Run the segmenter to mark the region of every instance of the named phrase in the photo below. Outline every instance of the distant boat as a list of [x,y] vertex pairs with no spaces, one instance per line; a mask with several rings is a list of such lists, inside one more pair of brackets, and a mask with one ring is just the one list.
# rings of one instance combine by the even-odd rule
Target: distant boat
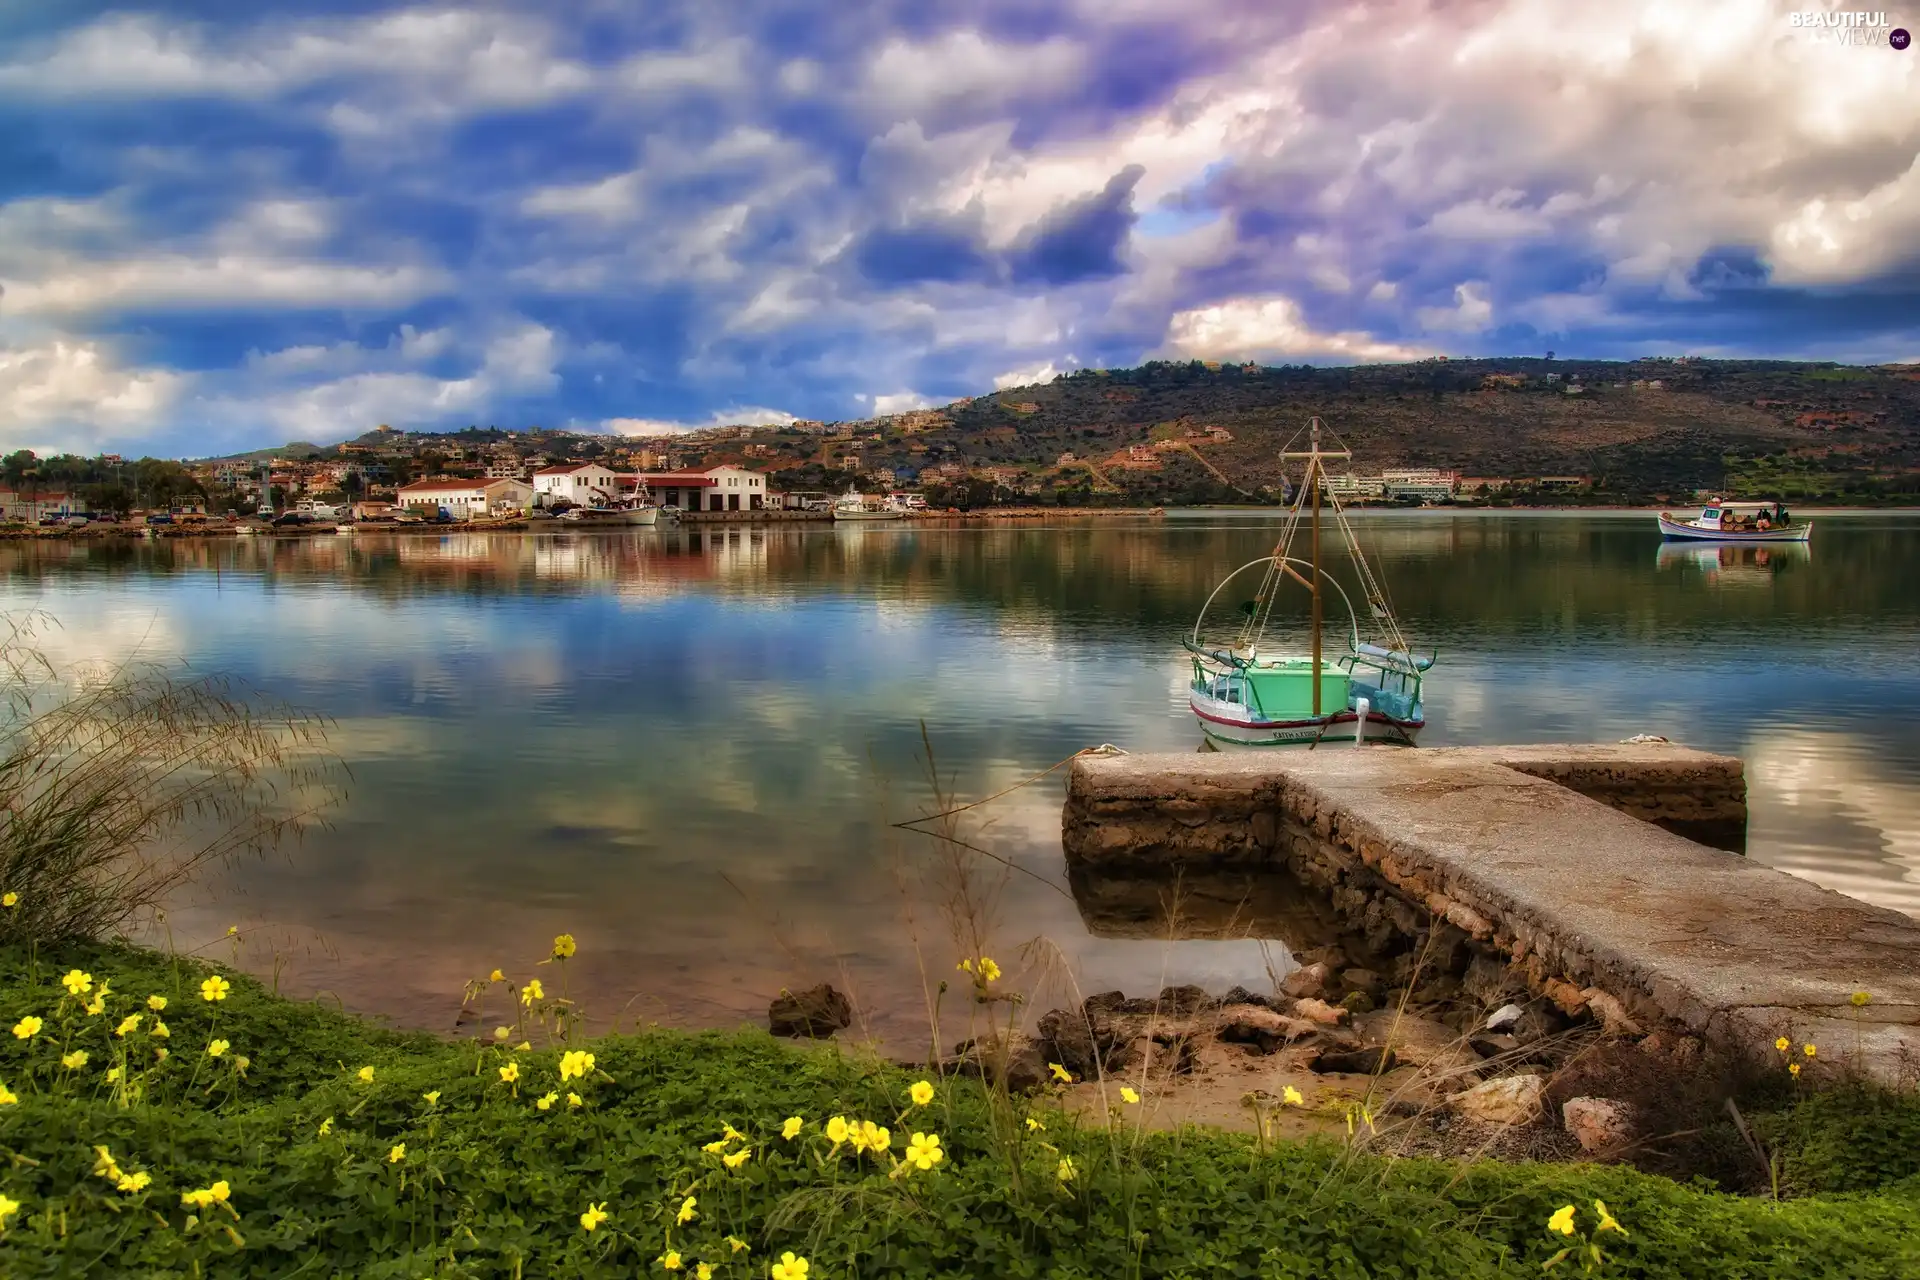
[[850,487],[847,493],[835,502],[831,514],[834,521],[869,521],[902,519],[906,514],[906,508],[895,502],[889,497],[871,497],[859,494],[856,490]]
[[1671,541],[1703,541],[1737,543],[1804,543],[1810,540],[1812,525],[1811,521],[1795,522],[1782,503],[1776,501],[1769,503],[1708,503],[1696,519],[1681,520],[1664,511],[1657,517],[1662,538]]
[[559,518],[576,523],[607,526],[650,526],[657,522],[659,509],[650,505],[621,506],[601,506],[570,509]]
[[[1283,452],[1280,457],[1306,459],[1306,470],[1273,553],[1230,572],[1211,592],[1184,646],[1193,656],[1188,704],[1209,741],[1244,746],[1310,745],[1330,737],[1412,744],[1425,723],[1421,685],[1436,656],[1416,656],[1401,633],[1380,583],[1368,566],[1338,500],[1324,483],[1323,458],[1350,458],[1350,451],[1321,448],[1322,421],[1311,418],[1309,451]],[[1305,590],[1311,604],[1309,653],[1265,652],[1275,600],[1289,581]],[[1369,616],[1370,640],[1363,640],[1353,601],[1336,578],[1323,572],[1320,552],[1323,496],[1346,543]],[[1255,598],[1241,605],[1235,635],[1203,639],[1209,606],[1237,576],[1258,567],[1265,571]],[[1323,584],[1331,585],[1348,606],[1347,652],[1327,661],[1322,652]],[[1295,545],[1303,533],[1308,546]]]

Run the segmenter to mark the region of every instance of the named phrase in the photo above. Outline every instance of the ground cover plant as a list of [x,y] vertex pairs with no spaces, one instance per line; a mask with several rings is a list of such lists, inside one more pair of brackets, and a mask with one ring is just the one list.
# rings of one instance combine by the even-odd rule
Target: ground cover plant
[[1849,1137],[1862,1159],[1831,1151],[1830,1128],[1812,1123],[1793,1152],[1810,1196],[1772,1202],[1606,1166],[1386,1161],[1327,1142],[1276,1144],[1200,1130],[1150,1136],[1126,1124],[1129,1102],[1116,1088],[1113,1124],[1090,1123],[970,1080],[915,1073],[832,1048],[799,1050],[758,1034],[649,1033],[577,1039],[562,992],[572,940],[563,938],[533,980],[479,979],[482,1005],[503,1025],[463,1043],[385,1031],[321,1006],[276,998],[245,977],[158,953],[88,944],[0,950],[0,1275],[393,1276],[921,1276],[1529,1276],[1594,1267],[1616,1276],[1909,1276],[1920,1273],[1920,1181],[1872,1144],[1911,1129],[1912,1110]]

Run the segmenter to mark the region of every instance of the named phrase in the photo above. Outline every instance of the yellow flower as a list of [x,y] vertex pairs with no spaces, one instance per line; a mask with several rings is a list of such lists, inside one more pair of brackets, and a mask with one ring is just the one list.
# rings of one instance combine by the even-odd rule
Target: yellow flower
[[511,1035],[511,1028],[504,1026],[499,1026],[495,1028],[493,1035],[496,1041],[504,1041]]
[[905,1155],[907,1163],[913,1167],[923,1171],[930,1170],[944,1159],[944,1153],[941,1149],[939,1136],[915,1133],[911,1137]]
[[723,1122],[723,1137],[729,1141],[745,1141],[747,1136],[735,1129],[730,1123]]
[[1575,1210],[1573,1205],[1569,1204],[1564,1206],[1551,1215],[1547,1224],[1547,1230],[1569,1236],[1574,1235],[1574,1224]]
[[228,1182],[221,1180],[213,1183],[208,1190],[213,1200],[225,1204],[229,1199],[230,1189]]
[[595,1067],[596,1059],[594,1053],[582,1051],[569,1051],[563,1054],[559,1066],[560,1077],[563,1082],[570,1079],[582,1078]]
[[168,1001],[167,997],[157,994],[149,996],[146,1002],[149,1009],[158,1012],[162,1011],[167,1007]]
[[1049,1068],[1055,1080],[1069,1084],[1073,1083],[1073,1077],[1064,1066],[1058,1063],[1050,1063]]
[[1001,976],[1001,971],[999,967],[992,959],[983,957],[979,964],[978,974],[984,982],[990,984],[999,980]]
[[1026,1125],[1029,1131],[1041,1131],[1045,1129],[1044,1123],[1036,1117],[1028,1116],[1026,1119]]
[[663,1268],[670,1271],[679,1270],[682,1265],[681,1255],[677,1251],[669,1250],[658,1260]]
[[875,1154],[879,1154],[888,1151],[890,1147],[890,1131],[869,1121],[863,1121],[861,1125],[861,1134],[865,1148]]
[[1812,1058],[1816,1056],[1816,1046],[1810,1042],[1803,1045],[1803,1053],[1808,1058]]
[[495,968],[490,972],[488,981],[492,983],[500,983],[505,981],[504,973],[499,968]]
[[164,1061],[169,1055],[169,1051],[166,1047],[162,1046],[155,1049],[155,1055],[156,1061]]
[[558,1100],[559,1095],[555,1092],[550,1091],[535,1101],[536,1108],[543,1112],[549,1110]]
[[917,1106],[926,1106],[934,1099],[935,1093],[934,1087],[930,1082],[922,1080],[912,1085],[909,1091],[909,1095],[913,1104]]
[[1787,1037],[1781,1036],[1773,1043],[1777,1051],[1784,1053],[1789,1051],[1791,1043]]
[[61,1060],[64,1068],[75,1070],[82,1069],[90,1058],[87,1051],[74,1051],[63,1056]]
[[1120,1094],[1123,1102],[1131,1105],[1140,1103],[1140,1095],[1132,1088],[1124,1085],[1120,1090]]
[[331,1116],[324,1120],[319,1127],[318,1132],[319,1136],[324,1137],[330,1134],[332,1130],[334,1121]]
[[0,896],[0,906],[10,909],[17,907],[19,900],[19,896],[17,892],[10,891]]
[[181,1200],[183,1205],[189,1207],[208,1208],[218,1200],[223,1200],[227,1197],[224,1193],[225,1183],[217,1184],[223,1190],[223,1194],[217,1196],[213,1188],[198,1189],[182,1193]]
[[72,996],[76,997],[87,994],[92,990],[93,982],[92,975],[76,968],[69,971],[61,980],[62,984]]
[[104,987],[86,1005],[84,1010],[88,1016],[97,1016],[105,1011],[105,991]]
[[116,1029],[115,1035],[122,1038],[137,1028],[142,1019],[142,1015],[137,1013],[129,1015],[123,1019]]
[[956,970],[971,973],[973,972],[973,962],[971,958],[965,958],[956,965]]
[[140,1171],[130,1174],[121,1174],[116,1183],[117,1190],[127,1193],[131,1193],[143,1190],[151,1183],[151,1175],[145,1171]]
[[834,1116],[827,1123],[825,1130],[826,1135],[836,1146],[848,1141],[852,1131],[844,1117],[840,1116]]
[[17,1095],[3,1085],[0,1085],[0,1106],[7,1105],[12,1105],[18,1102]]
[[1304,1106],[1304,1098],[1301,1092],[1295,1086],[1289,1085],[1283,1089],[1283,1105]]
[[611,1216],[606,1211],[604,1202],[594,1204],[590,1202],[589,1208],[578,1217],[583,1229],[588,1232],[593,1232]]
[[223,977],[216,975],[208,978],[201,984],[200,991],[203,1000],[207,1002],[216,1002],[223,1001],[231,989],[231,983]]
[[499,1077],[503,1082],[512,1083],[517,1082],[520,1074],[519,1063],[511,1062],[498,1069]]
[[537,1000],[544,999],[544,991],[540,980],[536,978],[529,981],[523,990],[521,996],[522,1003],[528,1005]]
[[574,937],[570,934],[562,934],[555,937],[553,944],[552,954],[555,959],[563,960],[575,956],[577,948]]
[[438,1090],[424,1092],[421,1096],[428,1103],[429,1107],[436,1106],[442,1093]]
[[1056,1171],[1057,1179],[1063,1183],[1073,1181],[1077,1175],[1077,1169],[1071,1156],[1063,1156],[1059,1161]]
[[711,1280],[713,1273],[712,1265],[704,1261],[697,1264],[695,1275],[697,1280]]
[[803,1257],[798,1257],[790,1251],[783,1253],[780,1261],[774,1264],[771,1270],[772,1280],[805,1280],[809,1272],[809,1262]]
[[237,1071],[243,1076],[251,1064],[251,1059],[245,1055],[235,1055],[232,1060]]
[[206,1052],[208,1057],[217,1058],[224,1054],[230,1046],[229,1041],[222,1039],[215,1039],[208,1044]]
[[363,1083],[370,1083],[374,1080],[375,1074],[375,1068],[370,1065],[361,1067],[356,1074],[359,1081]]
[[783,1139],[791,1141],[800,1133],[804,1126],[804,1120],[798,1116],[792,1116],[784,1121],[781,1132]]
[[1852,993],[1850,1001],[1855,1008],[1864,1007],[1870,1003],[1871,997],[1869,992],[1863,990]]
[[567,1095],[567,1102],[570,1109],[578,1109],[584,1105],[583,1100],[579,1094],[570,1092]]
[[170,1030],[163,1021],[156,1019],[148,1034],[153,1038],[164,1039],[170,1039]]
[[1596,1199],[1593,1203],[1600,1219],[1595,1232],[1611,1230],[1624,1235],[1629,1234],[1625,1230],[1613,1216],[1602,1201]]
[[117,1179],[121,1172],[108,1147],[103,1145],[97,1145],[93,1148],[96,1153],[96,1162],[92,1172],[96,1175],[111,1180]]
[[527,1040],[513,1047],[515,1052],[530,1052],[532,1048],[531,1044]]
[[1797,1077],[1801,1072],[1801,1067],[1799,1063],[1790,1063],[1788,1068],[1791,1075]]
[[392,1146],[388,1154],[388,1163],[398,1163],[406,1159],[406,1143],[400,1143]]
[[21,1203],[3,1194],[0,1194],[0,1230],[4,1230],[7,1219],[20,1211]]
[[749,1250],[749,1246],[747,1242],[735,1236],[728,1236],[725,1241],[730,1247],[731,1252],[736,1253]]
[[32,1015],[26,1015],[12,1029],[13,1036],[22,1040],[30,1039],[38,1033],[44,1024],[40,1017]]
[[697,1215],[697,1201],[695,1197],[689,1195],[683,1201],[676,1215],[677,1224],[683,1225],[693,1220]]
[[729,1169],[737,1169],[751,1158],[752,1152],[751,1148],[744,1148],[738,1152],[723,1157],[723,1162]]

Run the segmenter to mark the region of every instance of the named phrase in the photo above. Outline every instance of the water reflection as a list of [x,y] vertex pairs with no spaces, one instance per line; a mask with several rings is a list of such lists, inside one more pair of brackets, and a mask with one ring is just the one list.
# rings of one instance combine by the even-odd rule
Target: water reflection
[[1664,570],[1689,570],[1699,574],[1711,585],[1768,587],[1780,573],[1799,570],[1811,562],[1811,544],[1803,542],[1763,546],[1690,543],[1662,543],[1657,554],[1657,565]]
[[[572,931],[583,944],[574,979],[592,1007],[702,1024],[755,1016],[780,985],[831,978],[905,1021],[921,1003],[920,969],[944,977],[956,957],[925,875],[934,853],[887,825],[930,803],[919,753],[924,720],[952,790],[973,798],[1014,785],[1094,743],[1187,753],[1202,743],[1185,707],[1182,635],[1219,574],[1270,547],[1274,526],[1231,518],[988,528],[778,526],[491,535],[464,533],[137,543],[0,543],[5,607],[44,606],[65,624],[49,641],[59,658],[186,657],[332,715],[355,778],[350,806],[289,856],[247,866],[177,908],[170,923],[183,946],[220,937],[229,922],[260,927],[253,964],[289,959],[284,983],[427,1026],[449,1021],[463,981]],[[1911,519],[1823,516],[1818,574],[1801,558],[1665,565],[1650,518],[1395,515],[1358,519],[1411,638],[1442,650],[1427,696],[1431,743],[1616,740],[1643,731],[1746,756],[1753,776],[1749,855],[1869,899],[1920,913],[1920,560]],[[1043,879],[1015,874],[1003,898],[1000,946],[1045,934],[1088,988],[1261,981],[1270,956],[1255,939],[1306,926],[1284,903],[1247,903],[1248,936],[1209,926],[1160,943],[1152,905],[1111,884],[1076,903],[1060,862],[1058,773],[983,809],[973,837]],[[1738,590],[1709,589],[1749,570],[1765,577]]]

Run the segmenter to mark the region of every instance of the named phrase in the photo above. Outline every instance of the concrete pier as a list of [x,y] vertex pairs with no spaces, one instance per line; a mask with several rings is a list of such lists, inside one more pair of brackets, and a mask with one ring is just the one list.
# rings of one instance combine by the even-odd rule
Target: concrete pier
[[[1537,993],[1621,1032],[1681,1029],[1708,1042],[1765,1057],[1777,1036],[1820,1046],[1822,1067],[1849,1059],[1884,1081],[1920,1074],[1920,920],[1853,899],[1675,833],[1674,827],[1730,844],[1744,831],[1745,793],[1740,761],[1661,743],[1609,746],[1424,749],[1325,747],[1316,750],[1081,757],[1070,774],[1062,837],[1071,873],[1235,868],[1285,870],[1324,893],[1350,929],[1367,934],[1381,952],[1419,946],[1458,973],[1476,957],[1503,959]],[[1872,999],[1862,1008],[1850,1000],[1863,989]]]

